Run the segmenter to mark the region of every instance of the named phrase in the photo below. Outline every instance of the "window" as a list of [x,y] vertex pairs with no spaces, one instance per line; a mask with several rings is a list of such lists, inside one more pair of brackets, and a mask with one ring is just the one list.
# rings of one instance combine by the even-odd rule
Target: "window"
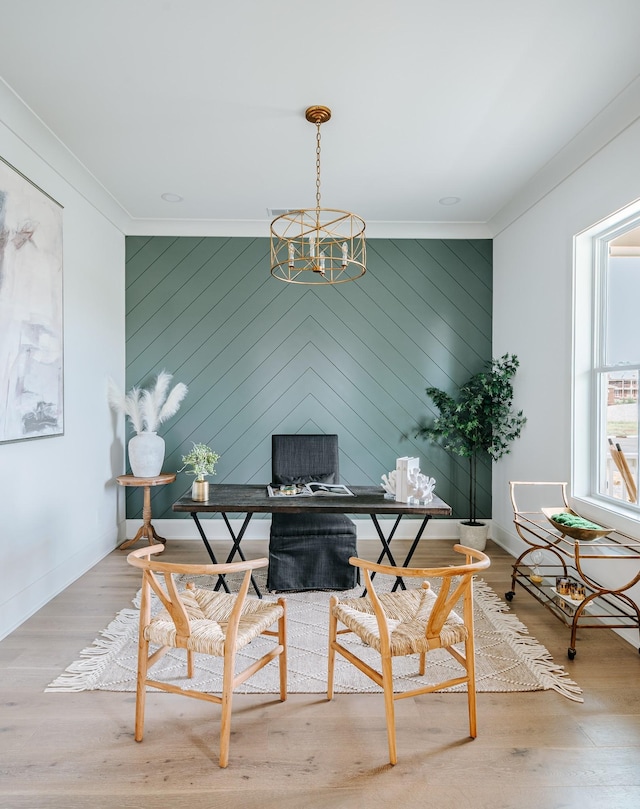
[[637,312],[640,299],[640,217],[636,203],[633,212],[623,212],[576,238],[576,266],[574,308],[574,471],[581,494],[609,504],[610,508],[640,512],[638,493],[639,471],[638,465],[639,448],[640,319]]
[[603,237],[596,254],[602,257],[596,263],[596,275],[601,291],[600,323],[596,328],[596,359],[594,371],[595,389],[598,393],[600,418],[596,428],[600,461],[599,468],[598,494],[634,504],[638,504],[638,387],[640,364],[640,326],[637,315],[637,304],[640,299],[640,228],[635,227],[625,233],[610,239]]

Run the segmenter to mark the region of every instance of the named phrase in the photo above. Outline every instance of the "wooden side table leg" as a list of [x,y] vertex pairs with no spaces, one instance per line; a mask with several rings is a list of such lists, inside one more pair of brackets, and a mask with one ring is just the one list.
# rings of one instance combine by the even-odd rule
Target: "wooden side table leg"
[[157,534],[154,526],[150,524],[149,528],[151,529],[153,539],[149,537],[150,544],[154,544],[157,542],[164,544],[166,544],[167,539]]
[[134,538],[125,542],[119,546],[120,550],[124,550],[134,544],[142,538],[146,538],[150,546],[157,542],[166,543],[166,539],[158,535],[151,522],[152,513],[151,509],[150,486],[143,486],[144,493],[143,498],[143,524],[138,530]]
[[143,524],[138,530],[134,538],[128,540],[122,543],[119,547],[120,550],[124,550],[137,543],[139,539],[143,537],[145,529],[145,527]]
[[166,543],[166,539],[158,535],[151,522],[152,514],[151,508],[150,487],[145,485],[144,489],[143,512],[143,520],[142,533],[151,545],[157,542]]

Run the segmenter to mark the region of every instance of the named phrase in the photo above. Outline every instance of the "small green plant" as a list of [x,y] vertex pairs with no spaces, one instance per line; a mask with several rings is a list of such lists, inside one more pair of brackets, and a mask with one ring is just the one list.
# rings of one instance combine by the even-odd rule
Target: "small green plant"
[[193,447],[189,453],[181,458],[184,465],[179,471],[187,470],[187,474],[192,474],[196,476],[196,480],[203,482],[205,475],[215,475],[215,468],[220,456],[207,445],[202,443],[194,443]]
[[487,455],[493,460],[497,460],[510,451],[510,443],[519,436],[526,421],[522,411],[514,412],[512,408],[513,396],[512,380],[519,365],[516,355],[505,354],[501,358],[492,360],[489,368],[474,375],[459,389],[457,399],[435,387],[426,388],[426,392],[440,412],[430,424],[423,419],[417,426],[415,436],[438,442],[448,452],[469,459],[469,519],[465,524],[478,525],[477,514],[477,461],[480,456]]

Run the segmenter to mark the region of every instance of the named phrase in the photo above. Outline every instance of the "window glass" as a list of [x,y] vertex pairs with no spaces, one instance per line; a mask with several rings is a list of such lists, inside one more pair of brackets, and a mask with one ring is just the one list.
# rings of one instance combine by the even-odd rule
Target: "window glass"
[[607,275],[607,299],[606,350],[605,363],[610,366],[625,363],[634,363],[640,359],[640,325],[638,317],[638,307],[640,303],[640,256],[622,256],[610,255],[608,260]]
[[633,503],[637,502],[638,470],[638,370],[633,371],[613,371],[602,374],[604,384],[602,386],[605,399],[604,411],[605,415],[604,434],[606,441],[603,454],[605,459],[604,494],[623,501]]
[[640,300],[640,228],[635,227],[614,238],[598,240],[605,249],[595,250],[594,255],[602,257],[595,273],[600,279],[600,305],[595,308],[596,343],[593,389],[598,400],[593,412],[599,414],[594,429],[599,450],[596,454],[599,459],[598,490],[600,495],[629,504],[638,505],[638,473],[639,429],[638,390],[640,366],[640,322],[637,311]]

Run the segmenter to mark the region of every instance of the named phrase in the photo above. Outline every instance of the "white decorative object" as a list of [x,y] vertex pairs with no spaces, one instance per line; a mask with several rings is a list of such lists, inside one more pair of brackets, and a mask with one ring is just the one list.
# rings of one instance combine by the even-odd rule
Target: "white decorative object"
[[433,477],[429,477],[423,474],[419,471],[413,471],[409,474],[408,485],[408,503],[413,500],[426,503],[432,500],[436,482]]
[[155,432],[149,431],[143,431],[132,437],[128,444],[128,455],[132,473],[135,477],[144,478],[157,477],[161,472],[165,454],[165,440]]
[[[404,502],[429,503],[433,498],[436,480],[432,477],[422,474],[416,466],[417,458],[399,458],[397,462],[398,466],[395,470],[381,476],[383,489],[389,499],[394,499],[398,502]],[[399,491],[399,482],[405,474],[404,461],[412,466],[411,471],[406,470],[405,493],[403,500]]]
[[[154,477],[160,474],[164,460],[165,442],[156,432],[159,426],[173,416],[178,410],[181,402],[188,391],[187,386],[183,383],[179,383],[169,392],[172,375],[163,370],[158,374],[154,387],[145,391],[135,385],[125,396],[117,387],[112,379],[108,379],[108,401],[114,411],[126,414],[137,434],[130,440],[128,446],[129,460],[133,475],[137,477]],[[161,451],[161,455],[158,466],[158,455]],[[154,461],[149,457],[153,453]],[[142,437],[141,441],[134,440]]]
[[395,500],[401,502],[406,502],[407,467],[408,457],[404,456],[396,459],[396,464]]
[[397,459],[396,464],[396,476],[395,499],[399,502],[409,502],[410,493],[409,488],[409,484],[410,476],[419,472],[419,458],[405,456]]
[[146,390],[135,386],[125,395],[116,386],[112,379],[108,379],[108,402],[116,412],[123,413],[128,417],[135,431],[139,433],[145,431],[156,432],[159,426],[177,413],[181,402],[188,391],[187,386],[183,383],[177,383],[169,393],[169,385],[173,376],[164,370],[158,374],[154,388]]
[[420,462],[418,457],[408,457],[407,462],[406,477],[403,484],[404,486],[404,502],[409,503],[412,496],[412,486],[411,482],[414,477],[420,473]]
[[397,474],[396,470],[392,470],[394,471],[390,471],[388,475],[383,474],[381,477],[383,482],[382,485],[387,493],[395,498],[396,486],[396,480]]

